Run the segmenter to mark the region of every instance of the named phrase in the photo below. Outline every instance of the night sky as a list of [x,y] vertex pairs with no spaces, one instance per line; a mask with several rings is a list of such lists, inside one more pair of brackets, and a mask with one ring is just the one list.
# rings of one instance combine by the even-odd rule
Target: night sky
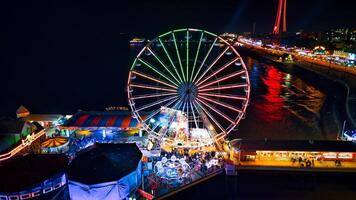
[[[251,31],[253,22],[256,22],[256,33],[271,32],[277,8],[278,0],[221,0],[213,2],[209,1],[176,0],[156,1],[77,1],[30,1],[1,1],[0,6],[0,54],[0,82],[1,86],[0,115],[13,115],[15,110],[19,105],[23,104],[35,113],[69,113],[74,112],[78,109],[100,109],[112,105],[126,105],[127,100],[124,92],[128,67],[132,53],[127,42],[134,36],[150,38],[174,28],[191,27],[206,29],[212,32],[236,31],[240,32]],[[339,0],[288,0],[287,17],[287,30],[293,32],[300,30],[315,31],[341,27],[356,27],[355,1]]]

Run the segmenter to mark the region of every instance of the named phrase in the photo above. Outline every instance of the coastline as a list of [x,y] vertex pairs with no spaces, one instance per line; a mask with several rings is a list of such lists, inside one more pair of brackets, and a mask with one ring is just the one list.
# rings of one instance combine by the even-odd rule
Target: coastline
[[[310,72],[314,75],[320,76],[324,79],[329,82],[334,83],[342,87],[346,91],[341,91],[345,99],[341,102],[346,105],[340,109],[336,108],[334,104],[333,107],[338,116],[333,116],[339,120],[334,122],[338,125],[339,132],[342,130],[342,124],[344,120],[347,122],[347,128],[351,129],[355,129],[356,127],[356,76],[348,73],[344,71],[336,71],[332,68],[320,66],[313,63],[302,62],[300,61],[295,61],[292,63],[286,63],[278,62],[277,59],[278,57],[275,55],[260,51],[257,49],[248,48],[244,47],[239,47],[239,51],[242,54],[248,54],[267,61],[266,63],[270,62],[270,63],[285,69],[292,68],[298,68]],[[340,98],[340,96],[335,96],[335,98]],[[340,117],[340,115],[344,115],[346,117]]]

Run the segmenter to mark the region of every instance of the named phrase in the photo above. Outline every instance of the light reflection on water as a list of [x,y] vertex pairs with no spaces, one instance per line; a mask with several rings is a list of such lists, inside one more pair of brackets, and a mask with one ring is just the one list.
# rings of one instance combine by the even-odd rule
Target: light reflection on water
[[250,57],[246,57],[245,62],[250,72],[251,86],[251,100],[246,119],[242,121],[238,130],[237,137],[235,134],[233,137],[252,139],[262,139],[266,138],[273,139],[324,139],[320,125],[320,114],[327,95],[312,85],[306,83],[298,77],[289,73],[283,72],[273,65],[265,64],[255,60]]

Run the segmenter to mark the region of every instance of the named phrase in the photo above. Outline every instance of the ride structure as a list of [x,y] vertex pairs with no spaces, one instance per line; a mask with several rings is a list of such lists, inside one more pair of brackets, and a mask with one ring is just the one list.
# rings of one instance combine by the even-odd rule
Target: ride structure
[[148,149],[160,147],[166,150],[183,149],[199,149],[212,147],[220,149],[227,135],[232,132],[245,116],[250,94],[250,82],[246,67],[241,57],[234,47],[218,35],[200,29],[186,28],[167,32],[150,41],[138,54],[134,60],[129,72],[127,86],[128,101],[131,108],[133,117],[139,121],[142,127],[148,134]]

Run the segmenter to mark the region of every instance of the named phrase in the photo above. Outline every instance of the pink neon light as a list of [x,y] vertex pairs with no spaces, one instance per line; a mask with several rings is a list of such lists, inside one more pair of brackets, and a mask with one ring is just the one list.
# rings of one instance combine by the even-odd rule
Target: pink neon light
[[230,89],[237,88],[246,87],[249,85],[245,84],[233,84],[231,85],[226,85],[220,86],[209,88],[199,89],[198,92],[208,91],[217,90]]
[[210,117],[211,121],[212,119],[214,123],[219,127],[222,132],[225,132],[226,131],[217,121],[213,116],[210,116],[212,115],[208,112],[206,110],[199,102],[195,101],[194,106],[198,112],[197,105],[196,107],[195,103],[199,105],[204,112],[205,112],[208,117]]
[[206,96],[210,96],[224,98],[233,99],[242,100],[246,100],[246,97],[235,96],[226,94],[209,93],[198,93],[199,95]]
[[214,66],[219,59],[223,56],[230,47],[228,45],[228,47],[224,49],[224,50],[209,66],[204,72],[198,79],[198,80],[194,82],[198,83],[201,79],[202,78],[203,78],[208,71],[213,67],[211,66]]
[[176,92],[176,90],[170,89],[169,88],[157,87],[149,85],[134,84],[130,84],[131,87],[135,87],[139,88],[150,89],[162,90],[165,91]]
[[214,76],[229,66],[239,59],[241,58],[238,57],[236,58],[224,65],[216,71],[210,75],[202,81],[199,83],[197,83],[197,86],[201,85],[203,83],[207,80]]
[[235,73],[234,73],[227,76],[223,77],[211,82],[199,87],[199,89],[201,89],[214,84],[225,80],[231,78],[242,74],[243,72],[244,74],[244,71],[240,71]]
[[217,110],[213,107],[207,103],[202,100],[198,98],[197,99],[197,100],[208,107],[221,116],[230,122],[230,123],[235,124],[235,122],[225,115],[219,111]]
[[174,95],[178,93],[164,93],[162,94],[157,94],[149,95],[145,95],[135,96],[130,99],[132,99],[136,100],[137,99],[143,99],[148,98],[159,97],[163,96]]
[[198,97],[199,97],[206,100],[211,102],[214,103],[215,103],[222,106],[232,110],[240,113],[241,111],[242,113],[242,110],[234,107],[225,103],[219,102],[209,98],[198,95]]
[[169,97],[161,100],[159,101],[154,102],[143,106],[135,110],[138,111],[143,110],[153,106],[157,105],[166,101],[172,100],[173,99],[178,97],[176,96],[172,96],[174,97]]
[[137,71],[132,71],[132,73],[136,74],[142,77],[155,81],[164,85],[168,86],[172,88],[177,89],[177,87],[172,85],[160,80],[156,79],[153,77],[149,75],[142,73],[141,73]]

